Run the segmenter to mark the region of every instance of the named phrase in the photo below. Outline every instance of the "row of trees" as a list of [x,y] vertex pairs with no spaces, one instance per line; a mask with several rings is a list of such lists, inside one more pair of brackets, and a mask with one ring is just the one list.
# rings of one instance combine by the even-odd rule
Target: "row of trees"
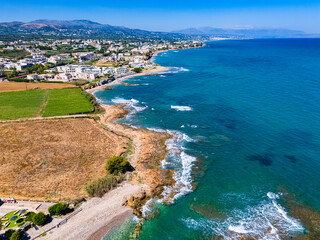
[[[4,239],[14,240],[18,240],[23,239],[24,235],[23,232],[19,231],[15,231],[15,230],[10,229],[6,231],[4,235]],[[0,235],[0,239],[2,239],[1,237]]]

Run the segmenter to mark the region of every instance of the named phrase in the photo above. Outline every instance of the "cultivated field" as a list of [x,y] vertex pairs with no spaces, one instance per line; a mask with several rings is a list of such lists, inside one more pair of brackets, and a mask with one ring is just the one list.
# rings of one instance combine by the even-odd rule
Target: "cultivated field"
[[72,84],[64,83],[35,83],[15,82],[0,82],[0,92],[20,91],[31,90],[36,88],[45,89],[55,89],[68,88],[72,88],[76,87]]
[[0,119],[13,119],[20,118],[35,117],[40,115],[40,107],[42,103],[45,96],[45,90],[29,90],[31,91],[11,92],[6,92],[0,93]]
[[74,88],[72,89],[58,89],[48,90],[49,92],[48,98],[47,102],[44,107],[41,115],[44,117],[53,116],[57,116],[73,114],[78,113],[89,113],[93,111],[93,107],[91,103],[81,94],[81,88]]
[[83,186],[90,181],[106,174],[105,165],[106,159],[114,155],[118,155],[126,151],[128,144],[128,140],[102,128],[98,123],[91,119],[56,119],[54,120],[43,120],[0,124],[0,197],[4,197],[11,196],[20,199],[31,199],[44,200],[75,199],[86,196]]
[[34,117],[49,116],[66,115],[85,112],[92,112],[93,108],[92,104],[81,94],[81,88],[67,88],[65,89],[35,90],[22,91],[12,92],[4,92],[0,93],[0,119],[12,119]]

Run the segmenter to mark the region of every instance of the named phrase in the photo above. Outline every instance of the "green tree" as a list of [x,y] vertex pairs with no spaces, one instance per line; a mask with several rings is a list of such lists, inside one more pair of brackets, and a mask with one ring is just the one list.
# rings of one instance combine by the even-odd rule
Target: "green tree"
[[47,221],[47,217],[44,213],[40,212],[35,215],[34,216],[32,220],[34,224],[40,226],[45,225],[46,221]]
[[9,74],[9,78],[16,77],[18,74],[17,70],[15,69],[17,68],[13,68],[11,73]]
[[12,229],[10,229],[6,231],[4,235],[6,237],[4,238],[10,239],[10,238],[15,231]]
[[48,210],[51,216],[52,215],[60,215],[62,214],[67,210],[68,206],[67,204],[57,203],[48,208]]
[[24,220],[29,221],[33,221],[33,217],[37,214],[33,212],[28,212],[26,216],[26,219]]
[[106,165],[106,170],[111,174],[116,175],[120,173],[124,173],[129,170],[130,170],[131,166],[129,162],[124,158],[120,156],[114,156],[107,160]]
[[141,73],[142,71],[142,69],[138,67],[134,68],[133,71],[137,73]]
[[15,231],[15,233],[14,231],[10,238],[10,240],[19,240],[23,238],[23,233],[19,231]]

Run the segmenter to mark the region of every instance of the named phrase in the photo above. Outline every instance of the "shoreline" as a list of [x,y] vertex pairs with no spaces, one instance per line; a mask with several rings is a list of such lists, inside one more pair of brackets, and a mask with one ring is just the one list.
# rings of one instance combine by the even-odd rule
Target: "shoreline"
[[[104,126],[110,131],[128,138],[132,141],[134,148],[134,152],[128,156],[128,160],[135,169],[134,174],[128,174],[131,179],[130,183],[126,181],[116,188],[106,194],[101,199],[91,198],[81,206],[82,209],[81,214],[85,216],[78,215],[71,219],[57,230],[53,229],[44,239],[87,239],[91,240],[100,239],[107,235],[110,231],[124,222],[129,218],[134,215],[142,217],[142,208],[145,202],[150,199],[160,195],[163,191],[165,186],[174,186],[173,171],[163,170],[159,168],[168,151],[166,144],[167,140],[174,136],[166,132],[158,132],[145,128],[137,129],[129,125],[116,123],[117,120],[125,117],[129,112],[126,108],[126,104],[108,105],[99,104],[105,109],[105,113],[100,115],[100,124]],[[147,70],[143,72],[122,77],[101,86],[85,90],[94,95],[95,92],[104,88],[121,84],[121,82],[131,78],[161,72],[168,71],[169,68],[157,65],[153,68]],[[110,205],[111,202],[116,202],[111,211],[106,209],[101,209],[100,204],[104,206]],[[169,49],[155,52],[150,61],[160,53],[175,50],[184,50],[182,49]],[[137,224],[135,234],[139,234],[141,225]],[[114,201],[114,194],[118,196],[118,200]],[[108,217],[99,216],[104,215],[107,213]],[[85,207],[92,204],[95,206]]]
[[128,156],[128,160],[136,171],[127,174],[127,180],[114,189],[107,193],[101,198],[93,197],[81,205],[82,211],[75,216],[71,218],[63,225],[48,232],[44,239],[91,239],[89,240],[101,239],[110,231],[115,227],[121,224],[134,215],[141,216],[141,212],[144,201],[158,195],[162,192],[163,186],[171,186],[173,182],[171,171],[162,170],[158,167],[167,153],[165,142],[171,137],[168,133],[162,133],[143,128],[137,129],[125,124],[119,124],[114,122],[126,116],[128,112],[125,105],[117,104],[119,105],[102,105],[106,110],[104,114],[100,114],[100,124],[107,129],[105,130],[130,139],[134,147],[134,152]]
[[[97,91],[102,89],[105,87],[109,87],[121,84],[121,82],[122,82],[128,79],[140,76],[144,76],[146,75],[164,72],[170,70],[168,67],[166,67],[159,65],[155,65],[155,67],[150,69],[146,69],[146,70],[140,73],[134,73],[130,75],[125,76],[118,78],[113,81],[103,85],[89,89],[85,90],[91,94],[93,94]],[[152,57],[147,61],[154,63],[153,59],[160,53],[171,51],[176,51],[189,49],[200,48],[204,46],[203,44],[202,46],[196,47],[192,47],[180,49],[173,48],[173,49],[162,50],[154,51]]]
[[[114,122],[125,117],[129,112],[125,109],[126,105],[121,104],[113,105],[106,105],[100,104],[105,108],[106,112],[111,111],[116,111],[111,120],[103,119],[101,120],[101,124],[102,123],[112,130],[119,131],[119,128],[122,128],[124,135],[128,136],[128,129],[134,130],[132,132],[141,131],[146,131],[153,134],[158,135],[165,134],[165,138],[162,142],[162,147],[164,147],[162,155],[157,161],[157,163],[155,166],[158,171],[151,179],[151,183],[154,179],[158,179],[158,183],[159,183],[159,166],[161,165],[160,161],[164,159],[168,151],[166,144],[166,140],[173,138],[173,136],[167,133],[157,132],[156,131],[144,128],[140,129],[136,129],[131,126],[124,124],[119,124]],[[117,79],[107,84],[91,89],[85,90],[94,95],[95,92],[100,90],[104,87],[109,87],[121,84],[121,82],[134,77],[143,76],[154,73],[164,72],[169,70],[169,68],[159,65],[154,68],[143,72],[142,73],[134,74]],[[89,240],[94,240],[101,236],[102,238],[108,234],[111,230],[125,222],[130,216],[130,214],[126,217],[121,218],[122,221],[117,221],[117,224],[113,225],[108,223],[102,227],[90,236]],[[133,136],[129,134],[130,138],[134,141],[138,141],[135,145],[134,153],[128,159],[133,166],[134,166],[131,160],[136,161],[139,157],[139,151],[141,150],[141,146],[149,146],[147,142],[146,145],[141,144],[139,140],[139,136]],[[162,172],[166,172],[162,178],[170,177],[170,182],[162,185],[170,185],[173,186],[175,182],[173,178],[173,171],[161,170]],[[159,188],[159,184],[156,185],[153,190],[149,191],[149,195],[160,195],[163,191],[163,186]],[[149,61],[153,62],[154,58],[160,53],[177,50],[185,50],[183,49],[169,49],[167,50],[162,50],[154,52],[152,56]],[[126,207],[135,208],[136,204],[132,198],[133,196],[130,198],[131,202],[130,204],[127,199]],[[139,234],[140,226],[138,228],[138,233],[136,228],[135,234]],[[145,172],[142,176],[146,176],[149,173]],[[139,195],[141,195],[143,191],[139,191]],[[144,134],[141,135],[145,140]],[[92,236],[96,237],[95,239],[90,237]],[[149,183],[149,188],[152,187]],[[114,218],[115,218],[119,215],[115,215]],[[198,46],[193,48],[199,48]],[[103,232],[103,236],[101,235]]]
[[124,81],[128,79],[140,76],[144,76],[146,75],[158,73],[168,71],[169,69],[169,68],[161,66],[155,66],[154,68],[148,69],[140,73],[136,73],[118,78],[111,82],[100,86],[85,90],[91,94],[94,94],[96,91],[101,90],[105,87],[109,87],[121,84]]

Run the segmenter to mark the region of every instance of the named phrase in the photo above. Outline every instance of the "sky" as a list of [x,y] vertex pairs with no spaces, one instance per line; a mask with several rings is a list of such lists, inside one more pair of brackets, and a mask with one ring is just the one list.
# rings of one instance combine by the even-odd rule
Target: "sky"
[[0,22],[17,21],[27,22],[39,19],[64,20],[84,19],[94,21],[105,24],[158,31],[170,31],[183,29],[193,27],[202,27],[206,26],[228,28],[250,28],[255,27],[262,28],[284,28],[304,31],[310,33],[320,33],[320,0],[197,0],[160,0],[58,0],[0,0],[1,11],[0,18]]

